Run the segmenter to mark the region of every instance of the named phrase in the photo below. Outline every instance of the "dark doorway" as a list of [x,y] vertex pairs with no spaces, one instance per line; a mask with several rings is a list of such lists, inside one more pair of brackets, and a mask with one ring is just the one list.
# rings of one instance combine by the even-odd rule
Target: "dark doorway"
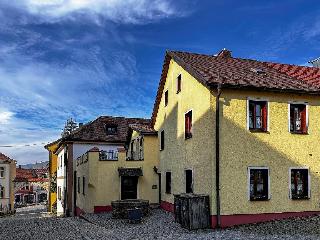
[[138,177],[134,176],[122,176],[121,179],[121,200],[130,199],[137,199],[137,189]]

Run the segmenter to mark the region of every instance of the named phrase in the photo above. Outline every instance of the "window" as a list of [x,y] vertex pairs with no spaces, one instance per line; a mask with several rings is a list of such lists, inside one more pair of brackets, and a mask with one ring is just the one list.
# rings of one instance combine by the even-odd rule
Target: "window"
[[185,170],[186,184],[186,193],[193,193],[193,177],[192,170]]
[[61,187],[58,187],[58,199],[61,200]]
[[310,194],[308,193],[310,192],[309,185],[309,170],[307,169],[291,169],[290,171],[291,187],[290,196],[291,194],[291,199],[308,199]]
[[165,91],[165,106],[169,105],[168,104],[168,91],[169,90]]
[[78,177],[77,180],[77,190],[79,194],[80,192],[80,177]]
[[143,142],[144,140],[142,136],[140,139],[140,155],[139,153],[140,160],[143,160],[144,158],[143,146]]
[[106,131],[107,135],[112,135],[117,134],[117,126],[113,125],[106,125]]
[[160,134],[160,150],[163,150],[164,148],[164,130],[162,130]]
[[177,92],[178,94],[181,90],[181,77],[182,79],[181,74],[179,74],[177,78]]
[[249,100],[249,130],[266,132],[267,130],[267,102],[265,101],[257,101]]
[[85,195],[85,177],[83,175],[83,195]]
[[60,167],[62,168],[63,161],[62,154],[60,157],[60,162],[61,166]]
[[185,139],[188,139],[192,137],[192,111],[190,111],[186,113],[185,116]]
[[0,178],[4,178],[5,176],[5,168],[4,167],[0,167]]
[[0,199],[5,198],[5,191],[4,186],[1,186],[0,184]]
[[306,105],[304,104],[290,104],[290,132],[293,133],[307,133],[307,112]]
[[166,172],[166,177],[165,175],[166,179],[165,177],[166,181],[166,187],[165,191],[167,194],[171,194],[171,172]]
[[252,201],[267,200],[269,199],[269,169],[267,168],[249,168],[249,181],[250,187],[249,185],[250,195],[250,200]]

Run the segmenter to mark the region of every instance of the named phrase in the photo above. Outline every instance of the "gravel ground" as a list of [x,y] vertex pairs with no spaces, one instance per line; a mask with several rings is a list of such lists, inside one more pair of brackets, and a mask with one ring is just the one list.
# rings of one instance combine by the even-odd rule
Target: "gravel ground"
[[58,218],[46,213],[44,206],[33,206],[18,210],[15,216],[0,218],[0,239],[4,239],[8,240],[19,239],[26,240],[30,239],[39,240],[53,239],[57,240],[64,239],[97,239],[101,240],[106,239],[119,239],[123,240],[130,239],[266,239],[320,239],[320,217],[300,218],[279,221],[259,224],[242,226],[223,230],[209,230],[189,231],[182,228],[174,222],[172,214],[159,210],[153,210],[151,216],[144,219],[143,223],[139,224],[130,224],[125,220],[116,220],[111,218],[111,214],[89,214],[85,215],[85,219],[73,218]]

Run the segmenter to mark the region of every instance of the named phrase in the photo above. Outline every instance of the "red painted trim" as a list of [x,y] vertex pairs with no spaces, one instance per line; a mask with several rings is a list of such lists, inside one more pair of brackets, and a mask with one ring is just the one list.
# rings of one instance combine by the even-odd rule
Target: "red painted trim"
[[109,212],[113,211],[112,210],[112,206],[94,206],[94,213]]
[[[295,217],[305,217],[310,216],[319,215],[320,213],[319,211],[311,211],[307,212],[294,212],[274,213],[254,214],[250,214],[228,215],[221,215],[221,227],[224,228],[238,225],[247,224],[257,223],[270,221],[283,219]],[[214,214],[212,217],[211,215],[211,226],[212,228],[216,228],[217,224],[216,217]]]
[[171,202],[161,201],[160,207],[164,210],[170,212],[174,213],[174,204],[170,203]]
[[84,215],[85,213],[85,211],[78,207],[76,207],[76,216]]

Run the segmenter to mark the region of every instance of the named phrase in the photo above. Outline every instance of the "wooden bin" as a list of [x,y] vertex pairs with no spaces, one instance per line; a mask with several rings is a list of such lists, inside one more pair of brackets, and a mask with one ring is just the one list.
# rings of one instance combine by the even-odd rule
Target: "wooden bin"
[[210,228],[210,213],[209,200],[209,196],[205,195],[193,194],[181,194],[179,195],[175,195],[174,203],[175,217],[176,222],[180,223],[182,227],[192,230],[199,229]]

